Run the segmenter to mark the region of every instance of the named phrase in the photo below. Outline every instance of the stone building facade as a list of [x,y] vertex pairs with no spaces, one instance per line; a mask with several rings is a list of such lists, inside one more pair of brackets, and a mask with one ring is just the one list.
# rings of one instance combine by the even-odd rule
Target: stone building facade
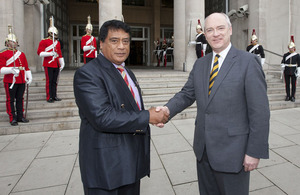
[[[7,24],[13,25],[14,31],[19,40],[20,48],[27,56],[31,70],[35,72],[42,71],[42,59],[37,56],[36,52],[40,40],[47,36],[47,30],[49,26],[49,19],[53,14],[55,21],[55,25],[59,31],[59,36],[64,45],[63,52],[66,63],[66,68],[77,68],[83,64],[82,55],[80,48],[80,40],[87,22],[87,16],[91,16],[94,29],[93,36],[98,37],[98,29],[107,19],[116,19],[123,20],[131,26],[133,32],[130,56],[127,63],[132,66],[141,66],[156,67],[156,59],[153,53],[155,40],[160,39],[161,43],[165,38],[169,45],[174,35],[174,43],[173,58],[168,58],[168,66],[178,70],[190,71],[196,59],[195,49],[193,45],[187,45],[189,41],[195,38],[196,28],[198,18],[204,26],[204,17],[213,12],[229,13],[233,29],[232,42],[235,47],[245,50],[251,37],[252,29],[256,29],[259,43],[265,48],[266,58],[265,69],[270,64],[279,64],[281,60],[281,55],[287,51],[290,35],[294,35],[296,46],[300,43],[300,26],[296,24],[300,19],[300,13],[296,10],[300,5],[300,1],[296,0],[207,0],[108,0],[0,0],[0,49],[4,48],[4,41],[7,34]],[[247,8],[244,13],[240,12],[242,7]]]

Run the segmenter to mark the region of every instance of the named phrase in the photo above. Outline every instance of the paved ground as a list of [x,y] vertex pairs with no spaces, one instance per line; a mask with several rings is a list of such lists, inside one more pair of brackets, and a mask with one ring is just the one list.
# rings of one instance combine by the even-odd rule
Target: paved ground
[[[0,195],[82,195],[83,193],[78,164],[78,130],[67,130],[65,131],[57,131],[0,136]],[[195,161],[195,157],[192,150],[194,119],[187,119],[183,120],[173,120],[162,129],[152,127],[152,135],[151,178],[145,178],[142,180],[141,191],[141,195],[198,195],[198,190]],[[300,108],[293,109],[271,111],[270,154],[270,159],[266,160],[262,160],[258,169],[251,173],[250,195],[300,195]]]

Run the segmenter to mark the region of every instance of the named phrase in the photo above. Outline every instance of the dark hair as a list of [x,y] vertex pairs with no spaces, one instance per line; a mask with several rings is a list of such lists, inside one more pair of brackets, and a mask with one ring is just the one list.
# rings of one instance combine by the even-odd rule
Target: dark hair
[[131,31],[129,26],[125,23],[121,21],[117,20],[111,20],[107,21],[102,25],[100,29],[99,34],[98,40],[104,42],[108,34],[108,31],[111,30],[117,30],[121,29],[125,31],[125,32],[129,34],[129,35],[131,39]]

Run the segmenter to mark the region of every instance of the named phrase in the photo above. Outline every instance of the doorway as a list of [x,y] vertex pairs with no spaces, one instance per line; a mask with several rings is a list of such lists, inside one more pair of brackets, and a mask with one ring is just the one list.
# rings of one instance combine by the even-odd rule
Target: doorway
[[131,26],[131,39],[130,50],[130,54],[127,60],[126,59],[126,64],[130,65],[131,66],[149,66],[150,64],[150,46],[149,41],[150,43],[149,32],[149,27],[143,27]]
[[147,41],[133,41],[135,40],[131,41],[130,50],[130,54],[127,60],[127,64],[131,66],[146,66],[147,64],[147,45]]

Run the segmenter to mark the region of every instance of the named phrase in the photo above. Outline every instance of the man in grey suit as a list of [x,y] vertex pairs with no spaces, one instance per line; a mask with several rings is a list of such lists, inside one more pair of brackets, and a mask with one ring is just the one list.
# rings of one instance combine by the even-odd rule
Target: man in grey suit
[[[254,170],[258,165],[260,158],[268,158],[268,145],[269,123],[270,115],[265,78],[260,62],[257,56],[241,50],[238,50],[231,45],[230,38],[232,34],[232,28],[229,18],[224,13],[213,13],[206,18],[205,23],[205,32],[206,38],[214,52],[200,58],[196,61],[187,81],[181,91],[176,94],[164,107],[158,107],[157,110],[163,110],[167,113],[169,113],[171,118],[192,104],[196,101],[197,105],[197,114],[195,126],[193,149],[197,159],[197,167],[199,190],[201,195],[244,195],[249,194],[249,185],[250,171]],[[158,126],[163,126],[163,124],[158,124]]]
[[167,121],[169,116],[161,112],[156,112],[154,107],[148,110],[144,110],[140,87],[132,71],[126,68],[124,62],[128,57],[130,49],[130,29],[128,25],[120,21],[115,20],[111,20],[104,23],[101,27],[99,35],[101,54],[97,57],[76,71],[74,78],[74,92],[81,120],[79,140],[79,162],[82,181],[85,195],[140,195],[140,179],[150,174],[150,130],[149,123],[153,124]]

